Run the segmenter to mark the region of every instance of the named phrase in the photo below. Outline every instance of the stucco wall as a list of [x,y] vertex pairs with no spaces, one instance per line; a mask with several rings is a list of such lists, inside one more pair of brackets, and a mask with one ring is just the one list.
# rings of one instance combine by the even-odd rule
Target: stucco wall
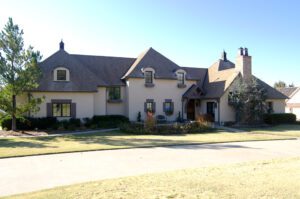
[[128,87],[128,116],[131,121],[136,121],[138,112],[140,111],[143,119],[145,118],[144,106],[144,102],[146,102],[146,99],[154,99],[156,106],[156,111],[155,115],[165,115],[163,111],[163,102],[167,99],[171,99],[174,103],[174,111],[173,115],[167,117],[168,120],[176,120],[179,111],[182,112],[182,103],[181,101],[183,93],[193,84],[197,82],[193,81],[186,81],[186,88],[177,88],[177,80],[168,80],[154,79],[155,87],[145,87],[145,79],[131,78],[127,81]]
[[[105,99],[107,108],[106,114],[109,115],[122,115],[126,116],[126,87],[123,86],[122,85],[120,90],[121,92],[121,98],[122,102],[115,103],[107,102]],[[108,99],[108,89],[106,89],[106,99]]]
[[229,88],[220,99],[220,122],[232,122],[236,120],[235,115],[235,111],[233,107],[228,104],[228,95],[230,91],[230,86]]
[[76,117],[78,118],[91,117],[94,115],[94,94],[96,93],[75,92],[70,93],[66,92],[62,93],[63,92],[37,92],[32,94],[35,97],[41,97],[45,96],[45,100],[44,101],[40,106],[40,110],[39,112],[32,115],[32,116],[37,117],[45,117],[47,116],[46,103],[50,103],[52,99],[68,99],[72,100],[72,103],[76,103]]
[[96,90],[99,92],[95,93],[94,94],[94,114],[97,115],[106,115],[106,88],[104,87],[100,87]]
[[273,109],[274,113],[285,113],[285,100],[283,99],[269,99],[265,101],[267,102],[271,102],[269,101],[273,102]]

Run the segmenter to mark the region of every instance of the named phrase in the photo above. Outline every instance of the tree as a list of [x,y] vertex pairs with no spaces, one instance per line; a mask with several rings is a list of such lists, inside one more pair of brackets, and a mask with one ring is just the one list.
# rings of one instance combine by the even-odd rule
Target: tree
[[239,79],[233,86],[232,92],[230,92],[229,99],[229,104],[233,106],[236,112],[236,121],[239,123],[254,124],[262,122],[263,116],[266,110],[266,92],[264,88],[258,84],[256,79],[252,78],[251,80],[247,82],[243,79]]
[[287,86],[289,87],[295,87],[294,83],[292,83]]
[[283,81],[279,80],[279,81],[274,83],[274,88],[285,88],[286,87],[286,83]]
[[[30,111],[33,112],[38,110],[37,105],[42,102],[42,98],[33,98],[29,91],[37,87],[41,73],[38,66],[38,62],[42,59],[39,51],[34,51],[30,45],[26,50],[24,47],[23,34],[23,30],[20,30],[18,26],[14,24],[12,18],[10,18],[0,34],[0,104],[0,109],[4,110],[8,116],[12,118],[12,130],[14,131],[17,129],[16,124],[16,117],[22,117],[26,112]],[[17,104],[17,96],[21,96],[28,95],[28,100]]]

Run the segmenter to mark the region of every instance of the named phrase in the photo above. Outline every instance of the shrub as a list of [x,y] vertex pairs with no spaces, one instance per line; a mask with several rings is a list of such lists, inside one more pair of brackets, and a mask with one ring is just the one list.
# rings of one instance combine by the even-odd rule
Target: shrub
[[129,119],[127,117],[120,115],[106,115],[104,116],[93,116],[91,123],[91,125],[96,125],[98,129],[99,128],[115,128],[120,127],[121,124],[125,123],[129,123]]
[[[25,130],[46,129],[50,129],[54,127],[57,122],[57,119],[53,117],[37,118],[26,117],[24,118],[17,118],[17,128],[21,130]],[[11,130],[11,119],[7,118],[2,120],[1,125],[2,127],[8,129],[6,130]]]
[[200,133],[204,133],[209,131],[213,131],[214,130],[210,127],[197,122],[193,122],[193,123],[180,124],[168,125],[156,125],[151,128],[147,128],[142,124],[137,123],[125,124],[120,127],[121,131],[125,133],[132,134],[145,134],[162,135],[183,134]]
[[264,114],[264,122],[268,124],[276,124],[291,123],[295,123],[296,121],[296,115],[291,113],[277,113],[273,114]]
[[147,130],[145,131],[149,131],[153,130],[154,126],[155,128],[156,122],[156,121],[152,113],[151,112],[147,112],[147,117],[144,124],[144,128]]

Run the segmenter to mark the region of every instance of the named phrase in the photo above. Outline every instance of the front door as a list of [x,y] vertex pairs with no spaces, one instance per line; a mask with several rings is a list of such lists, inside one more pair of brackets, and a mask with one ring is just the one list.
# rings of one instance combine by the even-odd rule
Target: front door
[[187,106],[187,119],[190,120],[195,120],[195,100],[189,100]]
[[214,120],[215,115],[214,106],[215,102],[207,102],[207,114],[211,115],[213,118]]

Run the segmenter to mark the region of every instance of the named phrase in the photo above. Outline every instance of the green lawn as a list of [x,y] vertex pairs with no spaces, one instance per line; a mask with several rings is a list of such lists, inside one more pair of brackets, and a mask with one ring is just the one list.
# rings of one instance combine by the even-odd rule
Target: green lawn
[[137,176],[109,180],[105,180],[61,187],[12,197],[8,198],[25,198],[29,199],[40,198],[47,198],[51,199],[62,198],[75,198],[79,199],[92,198],[106,198],[113,199],[118,198],[126,199],[141,198],[145,199],[164,198],[186,198],[190,199],[203,198],[214,198],[219,199],[226,198],[278,198],[287,199],[300,198],[300,158],[292,158],[288,159],[282,159],[267,161],[254,162],[214,167],[207,167],[195,169],[183,170],[162,173]]
[[265,134],[280,135],[289,136],[300,137],[300,125],[298,124],[296,125],[281,125],[269,127],[259,128],[246,128],[243,130],[251,131],[249,132],[256,133]]
[[95,150],[101,150],[125,148],[142,147],[161,146],[182,144],[205,143],[231,142],[236,141],[267,140],[291,138],[286,136],[264,134],[242,133],[231,133],[222,131],[218,132],[198,134],[180,135],[138,135],[130,135],[124,134],[118,131],[112,132],[75,135],[69,135],[53,137],[45,137],[23,138],[19,137],[13,138],[0,138],[0,158],[9,157],[42,154],[47,154],[69,152]]

